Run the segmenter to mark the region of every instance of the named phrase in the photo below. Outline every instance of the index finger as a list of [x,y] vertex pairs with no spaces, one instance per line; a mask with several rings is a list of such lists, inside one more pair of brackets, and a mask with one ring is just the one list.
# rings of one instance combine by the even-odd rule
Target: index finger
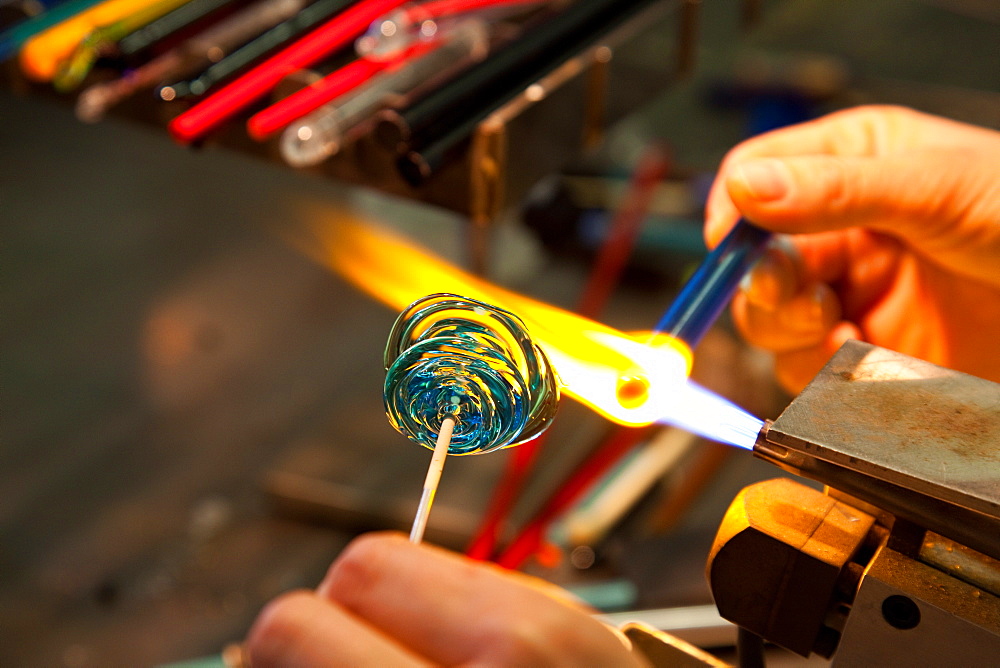
[[817,155],[863,156],[885,152],[889,141],[885,107],[865,107],[833,113],[815,120],[771,131],[740,143],[727,154],[720,166],[707,198],[705,236],[709,247],[714,247],[725,235],[740,216],[727,191],[726,179],[735,167],[741,163],[754,158]]

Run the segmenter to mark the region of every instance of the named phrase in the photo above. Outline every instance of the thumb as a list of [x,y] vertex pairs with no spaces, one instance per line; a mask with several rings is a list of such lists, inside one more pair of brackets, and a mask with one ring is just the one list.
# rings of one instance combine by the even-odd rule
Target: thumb
[[998,207],[996,166],[974,164],[979,157],[952,151],[923,151],[916,154],[876,157],[832,156],[824,155],[753,159],[734,165],[725,181],[732,201],[742,214],[761,227],[784,233],[813,233],[861,226],[891,235],[941,263],[965,273],[996,280],[997,259],[1000,255],[1000,227],[993,222],[1000,211],[987,211]]

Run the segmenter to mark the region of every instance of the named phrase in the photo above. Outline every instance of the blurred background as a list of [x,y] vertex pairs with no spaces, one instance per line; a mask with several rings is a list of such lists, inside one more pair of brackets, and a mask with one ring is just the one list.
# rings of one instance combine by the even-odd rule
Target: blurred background
[[[610,75],[607,131],[585,150],[545,132],[545,117],[580,114],[579,96],[553,94],[519,119],[521,138],[510,152],[508,197],[489,216],[471,223],[468,211],[416,190],[370,187],[361,176],[287,167],[268,150],[230,137],[190,150],[173,143],[157,118],[132,109],[93,125],[76,120],[71,98],[42,92],[9,72],[0,99],[0,381],[4,400],[0,449],[0,640],[6,666],[155,665],[214,655],[242,638],[263,603],[287,589],[315,586],[338,551],[360,530],[409,527],[429,454],[391,430],[382,406],[382,348],[396,314],[343,280],[292,238],[304,226],[345,217],[393,230],[461,268],[477,258],[490,282],[572,310],[636,164],[655,147],[670,159],[629,263],[599,320],[625,331],[652,327],[701,256],[701,202],[725,151],[754,132],[861,103],[898,104],[1000,129],[1000,8],[988,0],[703,1],[693,8],[670,5],[649,28],[631,33]],[[744,484],[778,474],[743,451],[698,440],[616,524],[588,545],[573,544],[560,521],[522,568],[569,587],[606,611],[710,605],[703,572],[707,548],[729,501]],[[694,378],[761,418],[774,418],[789,400],[774,383],[767,356],[740,343],[724,317],[696,350]],[[567,399],[502,536],[507,541],[610,430],[605,420]],[[427,538],[461,551],[475,532],[508,454],[449,458]],[[694,40],[680,51],[684,31]]]

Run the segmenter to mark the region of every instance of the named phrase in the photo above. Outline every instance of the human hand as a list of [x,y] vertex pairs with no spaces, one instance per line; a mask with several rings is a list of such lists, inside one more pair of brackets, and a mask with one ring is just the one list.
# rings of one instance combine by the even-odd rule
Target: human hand
[[802,388],[846,339],[855,338],[985,378],[1000,381],[1000,133],[896,107],[859,107],[750,139],[733,149],[723,162],[707,203],[706,240],[714,248],[741,214],[758,226],[788,235],[772,246],[733,299],[734,322],[749,342],[775,352],[776,375],[783,386],[795,393]]
[[262,611],[248,635],[246,650],[251,666],[401,666],[446,665],[511,666],[641,666],[642,661],[630,653],[624,636],[592,617],[589,611],[562,589],[540,580],[425,545],[415,545],[396,534],[368,534],[353,541],[337,559],[316,591],[296,591],[277,598]]

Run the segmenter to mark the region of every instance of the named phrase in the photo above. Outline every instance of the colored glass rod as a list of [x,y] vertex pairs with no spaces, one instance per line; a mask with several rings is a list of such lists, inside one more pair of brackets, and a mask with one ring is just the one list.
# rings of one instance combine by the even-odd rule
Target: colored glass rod
[[656,327],[656,332],[668,334],[683,341],[694,348],[718,317],[735,292],[740,282],[750,268],[762,255],[771,236],[769,232],[755,226],[741,218],[721,242],[702,262],[680,292]]
[[186,144],[199,140],[237,113],[268,93],[289,74],[312,65],[346,45],[364,31],[373,20],[404,2],[406,0],[361,0],[302,38],[234,80],[171,121],[167,128],[177,141]]
[[155,15],[154,8],[161,9],[160,15],[182,4],[184,0],[106,0],[34,36],[25,42],[19,54],[20,67],[26,76],[36,81],[49,82],[55,77],[62,63],[68,59],[87,36],[104,26],[108,26],[139,13],[152,12],[146,15],[151,21]]

